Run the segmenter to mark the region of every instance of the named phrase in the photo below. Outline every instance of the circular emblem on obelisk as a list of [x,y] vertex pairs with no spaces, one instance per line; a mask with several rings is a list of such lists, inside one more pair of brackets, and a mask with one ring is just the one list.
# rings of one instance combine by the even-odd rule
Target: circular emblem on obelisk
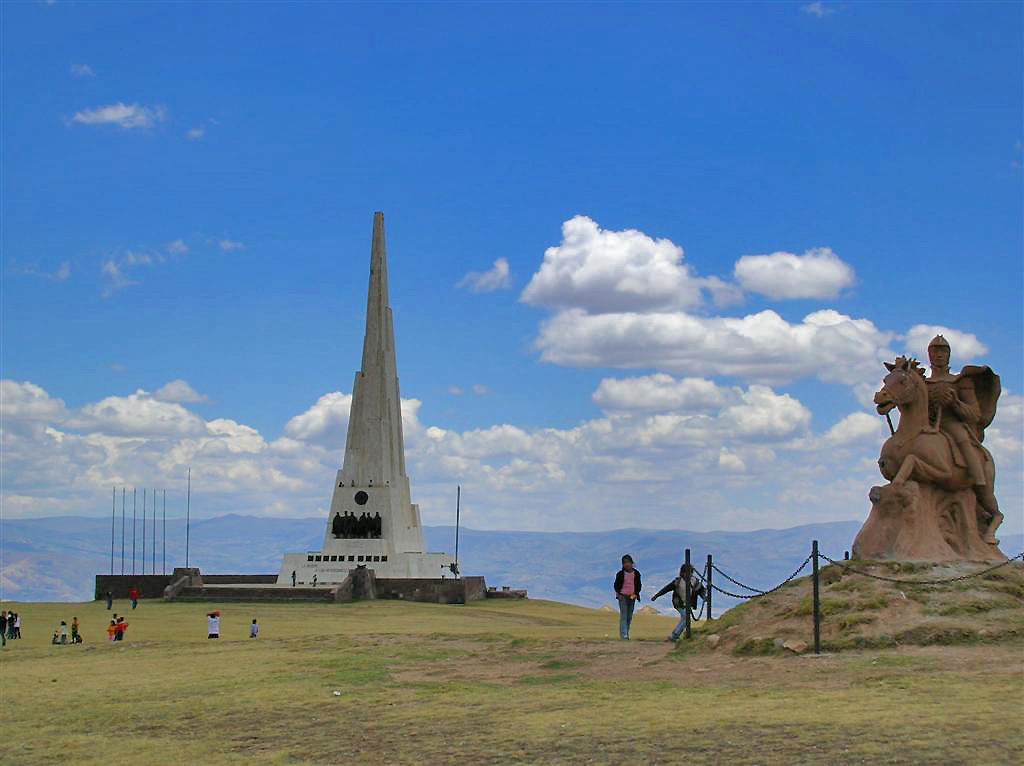
[[364,491],[360,491],[355,494],[354,499],[355,503],[361,506],[366,504],[368,501],[368,494]]

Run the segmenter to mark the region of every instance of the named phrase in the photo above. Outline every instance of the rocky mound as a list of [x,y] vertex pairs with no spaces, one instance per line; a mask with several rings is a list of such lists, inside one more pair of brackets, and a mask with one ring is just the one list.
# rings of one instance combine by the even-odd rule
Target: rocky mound
[[[964,562],[932,563],[851,561],[844,564],[866,574],[903,581],[895,583],[858,574],[839,564],[828,565],[820,571],[821,634],[822,652],[914,645],[977,643],[1024,639],[1024,565],[1018,560],[985,574],[942,584],[919,583],[928,580],[947,580],[987,569],[991,564]],[[706,648],[742,654],[770,654],[813,651],[812,583],[810,576],[793,581],[774,593],[752,599],[726,612],[720,619],[695,624],[696,632],[691,646],[681,645],[680,650]]]

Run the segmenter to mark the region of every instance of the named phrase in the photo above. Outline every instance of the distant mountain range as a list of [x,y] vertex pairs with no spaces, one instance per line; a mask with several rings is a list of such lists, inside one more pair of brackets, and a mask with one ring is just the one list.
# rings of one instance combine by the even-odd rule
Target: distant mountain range
[[[652,594],[677,574],[685,548],[689,546],[694,564],[701,569],[710,552],[717,566],[739,581],[759,589],[770,587],[785,579],[809,555],[812,539],[818,539],[821,552],[833,558],[843,558],[862,522],[850,521],[806,525],[787,529],[740,532],[626,529],[597,532],[541,532],[460,530],[459,563],[464,575],[485,575],[488,585],[527,588],[531,597],[595,607],[612,603],[612,581],[622,554],[631,553],[643,575],[645,597]],[[89,601],[94,594],[94,575],[111,571],[111,519],[91,517],[48,517],[0,520],[0,598],[5,601]],[[231,514],[214,518],[193,520],[189,530],[189,564],[209,573],[278,573],[283,553],[319,549],[325,522],[312,518],[253,517]],[[185,520],[166,520],[166,572],[185,563]],[[455,527],[424,527],[426,547],[431,551],[454,551]],[[121,518],[114,522],[113,572],[121,573]],[[1024,548],[1024,534],[1004,535],[1000,548],[1010,556]],[[132,521],[126,520],[124,572],[132,573]],[[164,561],[163,527],[157,524],[156,572],[162,572]],[[146,574],[153,566],[152,523],[146,525]],[[135,572],[142,574],[141,523],[136,525]],[[717,595],[714,601],[716,614],[734,604],[736,600]],[[742,590],[720,579],[716,584],[733,593]],[[656,603],[664,609],[671,607],[667,597]]]

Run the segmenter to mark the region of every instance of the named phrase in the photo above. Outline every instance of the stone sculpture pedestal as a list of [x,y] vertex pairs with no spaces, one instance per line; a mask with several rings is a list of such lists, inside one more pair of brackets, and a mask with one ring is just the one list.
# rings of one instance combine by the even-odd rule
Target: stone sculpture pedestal
[[853,543],[852,555],[855,559],[948,561],[967,560],[1000,562],[1008,559],[997,546],[985,543],[979,530],[977,501],[973,489],[963,489],[953,492],[928,484],[909,481],[901,484],[872,487],[869,494],[872,504],[870,514]]

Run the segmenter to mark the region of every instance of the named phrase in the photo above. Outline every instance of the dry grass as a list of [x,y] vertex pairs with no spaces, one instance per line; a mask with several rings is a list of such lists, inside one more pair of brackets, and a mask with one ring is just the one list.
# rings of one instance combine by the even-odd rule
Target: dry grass
[[[831,564],[821,570],[822,648],[829,652],[906,645],[993,643],[1024,640],[1024,566],[1016,563],[979,577],[941,585],[909,585],[868,578]],[[812,587],[810,578],[801,578],[772,594],[751,601],[729,611],[711,628],[724,638],[718,649],[746,654],[781,653],[773,639],[799,639],[810,642],[812,630]],[[886,577],[905,580],[940,580],[983,569],[985,565],[961,563],[951,564],[849,562],[859,570]]]
[[[486,602],[459,607],[388,602],[341,605],[231,605],[222,609],[222,640],[206,640],[205,605],[148,603],[127,615],[131,626],[122,645],[96,640],[107,614],[101,604],[19,604],[26,638],[5,648],[1,667],[3,740],[17,744],[18,763],[136,764],[141,763],[404,764],[455,760],[468,764],[539,763],[819,763],[1012,763],[1022,744],[1022,645],[1018,643],[848,652],[826,657],[739,657],[727,651],[676,650],[661,640],[674,623],[666,617],[636,617],[632,642],[615,641],[617,615],[546,602]],[[53,626],[78,614],[87,645],[50,647]],[[260,618],[261,638],[245,638],[253,616]]]

